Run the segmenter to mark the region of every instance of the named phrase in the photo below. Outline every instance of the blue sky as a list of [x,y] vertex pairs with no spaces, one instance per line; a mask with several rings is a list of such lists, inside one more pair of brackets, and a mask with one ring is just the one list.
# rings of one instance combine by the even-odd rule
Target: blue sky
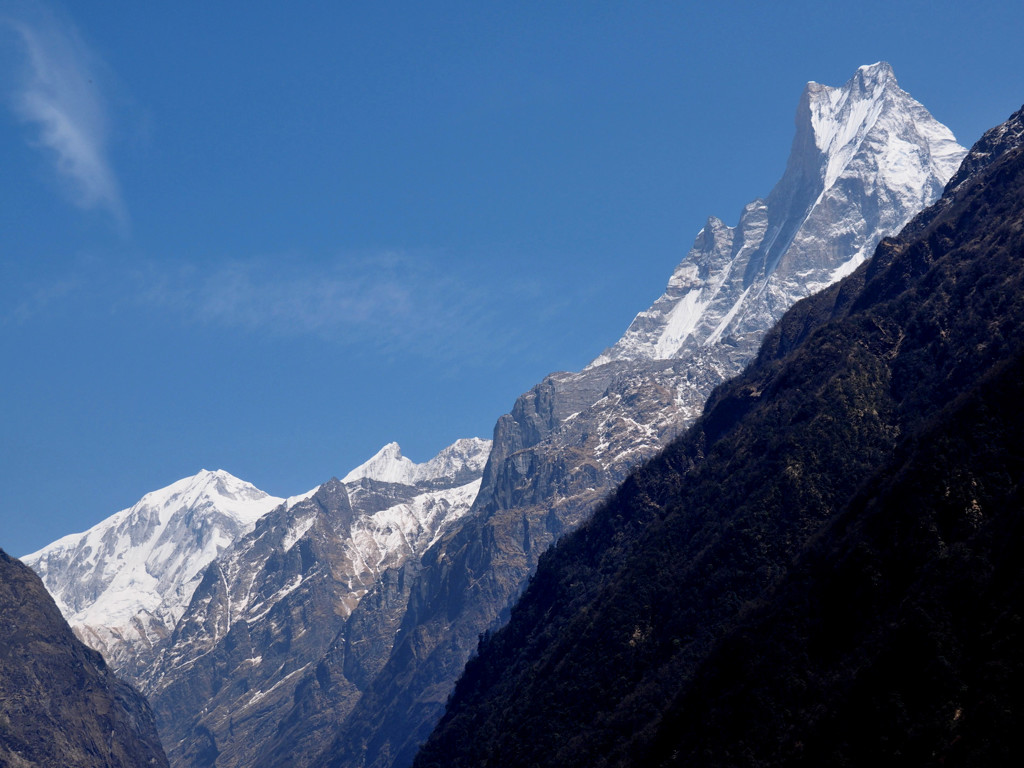
[[150,491],[204,468],[223,468],[278,496],[298,493],[351,468],[394,439],[418,462],[461,436],[490,436],[495,420],[548,371],[578,369],[616,340],[635,314],[655,299],[709,214],[734,224],[744,203],[767,193],[784,169],[798,97],[808,79],[839,86],[861,65],[887,59],[904,87],[967,144],[1020,106],[1024,92],[1019,40],[1024,28],[1024,3],[600,3],[94,2],[71,5],[0,0],[0,546],[17,556],[91,525]]

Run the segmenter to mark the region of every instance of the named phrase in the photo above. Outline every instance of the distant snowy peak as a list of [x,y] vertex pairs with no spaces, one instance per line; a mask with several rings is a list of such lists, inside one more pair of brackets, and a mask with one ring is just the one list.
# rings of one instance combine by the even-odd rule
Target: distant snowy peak
[[[724,343],[734,348],[751,346],[795,301],[840,279],[868,258],[881,238],[899,230],[914,214],[937,199],[966,153],[950,131],[899,86],[890,64],[880,62],[859,68],[843,87],[831,87],[812,82],[804,88],[796,113],[796,131],[784,175],[765,199],[756,199],[745,207],[735,228],[712,216],[698,235],[690,252],[675,270],[663,295],[649,308],[639,313],[621,339],[587,366],[591,369],[616,360],[668,360],[694,356]],[[735,366],[720,360],[713,364],[726,376]],[[736,356],[726,350],[720,358]]]
[[[472,510],[490,448],[490,440],[459,440],[422,465],[403,457],[398,443],[390,443],[339,481],[333,478],[311,492],[292,498],[259,520],[252,531],[236,541],[209,566],[168,641],[154,646],[149,663],[136,665],[133,678],[161,710],[164,695],[193,712],[197,692],[210,691],[210,676],[214,677],[212,699],[201,702],[212,711],[227,703],[234,714],[254,705],[266,706],[265,693],[275,689],[287,702],[302,679],[296,674],[318,663],[344,621],[386,574],[404,573],[403,564],[417,560],[448,529]],[[235,626],[247,625],[247,648],[254,649],[244,665],[222,661],[234,657]],[[219,745],[245,739],[241,717],[216,737]],[[352,645],[383,643],[378,628],[365,638],[358,628]],[[281,675],[282,663],[292,667],[292,674]]]
[[[318,506],[313,500],[329,486],[348,492],[336,480],[287,499],[271,496],[225,471],[203,470],[143,496],[134,506],[118,512],[84,532],[63,537],[23,559],[42,579],[77,635],[131,677],[141,676],[149,650],[169,636],[185,612],[209,565],[254,531],[276,507],[281,519],[298,521],[284,533],[283,552],[308,533]],[[379,530],[361,534],[377,558],[401,558],[430,542],[440,528],[468,511],[490,450],[490,441],[475,438],[456,441],[426,463],[418,464],[402,456],[398,443],[391,443],[346,476],[344,484],[369,507],[367,514],[384,512]],[[390,489],[366,488],[366,478],[391,484]],[[406,541],[404,550],[393,539]]]
[[444,449],[426,463],[418,464],[403,456],[399,444],[395,442],[385,445],[371,458],[348,473],[341,481],[347,484],[367,479],[396,484],[415,485],[440,481],[458,482],[464,477],[472,477],[481,475],[490,451],[491,441],[478,438],[468,438],[459,440]]
[[252,529],[258,519],[283,501],[222,470],[204,471],[147,494],[130,508],[124,509],[82,533],[66,536],[21,559],[40,575],[70,624],[86,634],[90,627],[103,627],[105,637],[89,639],[96,648],[115,654],[109,643],[117,644],[134,636],[165,632],[182,613],[205,567],[230,544]]
[[490,453],[492,442],[481,438],[464,438],[441,450],[438,454],[423,465],[417,476],[417,482],[424,482],[444,480],[458,482],[464,477],[478,478],[482,473]]
[[145,495],[130,511],[137,512],[148,509],[158,511],[164,523],[178,511],[184,509],[194,510],[210,509],[233,518],[248,526],[283,500],[278,497],[274,497],[223,470],[211,471],[204,469],[194,476],[182,479],[164,488]]

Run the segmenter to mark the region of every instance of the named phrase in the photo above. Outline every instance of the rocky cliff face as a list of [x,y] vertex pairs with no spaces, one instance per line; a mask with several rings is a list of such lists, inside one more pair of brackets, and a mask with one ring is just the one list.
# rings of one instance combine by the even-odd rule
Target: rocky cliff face
[[766,332],[792,303],[856,269],[883,235],[897,231],[915,213],[938,196],[964,153],[950,133],[897,85],[889,65],[882,63],[862,68],[840,89],[809,83],[797,107],[797,131],[786,173],[768,197],[746,206],[735,228],[712,218],[670,280],[666,294],[638,316],[621,340],[580,373],[554,373],[521,398],[495,427],[494,446],[472,514],[427,552],[390,658],[343,725],[321,764],[332,766],[406,766],[440,715],[456,676],[484,633],[499,626],[546,548],[589,516],[597,504],[641,461],[653,456],[695,420],[712,390],[752,360]]
[[0,765],[16,768],[49,768],[56,765],[71,768],[167,766],[167,762],[156,734],[151,711],[140,694],[116,678],[98,653],[88,648],[75,637],[36,573],[0,550]]

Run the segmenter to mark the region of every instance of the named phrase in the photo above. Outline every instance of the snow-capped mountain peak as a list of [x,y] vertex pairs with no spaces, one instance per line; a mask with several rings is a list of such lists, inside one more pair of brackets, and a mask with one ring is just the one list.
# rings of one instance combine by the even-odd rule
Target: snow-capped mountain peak
[[[146,494],[133,506],[120,511],[86,531],[64,537],[21,559],[38,573],[76,633],[123,672],[134,676],[144,664],[144,654],[168,636],[183,616],[207,568],[230,547],[255,529],[260,519],[279,506],[281,519],[297,518],[285,534],[285,552],[308,532],[313,517],[301,513],[317,507],[308,503],[324,486],[284,499],[272,496],[223,470],[204,470]],[[373,574],[380,565],[425,547],[443,526],[469,510],[489,453],[490,441],[475,438],[459,440],[422,465],[403,457],[398,443],[390,443],[344,478],[344,485],[370,508],[368,517],[359,523],[359,546],[352,550],[354,561],[368,561],[367,573]],[[389,483],[389,491],[366,487],[366,480]]]
[[491,441],[475,437],[460,439],[441,451],[437,455],[421,466],[418,475],[418,482],[426,482],[440,480],[452,480],[463,474],[477,476],[482,473],[491,449]]
[[67,619],[89,643],[114,657],[125,640],[157,639],[167,632],[184,610],[207,564],[238,538],[252,529],[258,519],[283,501],[222,470],[204,470],[145,495],[134,505],[118,512],[84,532],[64,537],[21,559],[40,575]]
[[[798,130],[811,130],[816,146],[823,156],[821,164],[823,190],[836,183],[862,144],[885,114],[888,124],[880,127],[879,144],[885,155],[885,161],[878,166],[883,176],[905,186],[927,180],[927,174],[934,173],[948,177],[954,172],[964,152],[948,129],[930,118],[920,105],[901,90],[891,67],[886,61],[860,68],[846,85],[836,88],[811,82],[805,90],[806,109],[803,100],[797,118]],[[926,138],[926,142],[908,141],[908,129],[920,129]],[[921,157],[921,147],[927,147],[929,156]],[[913,178],[899,178],[904,173],[913,173]]]
[[879,62],[860,67],[842,87],[831,87],[810,81],[805,88],[796,111],[796,132],[784,175],[768,196],[746,205],[735,228],[727,226],[719,219],[711,217],[686,258],[676,267],[665,293],[650,308],[639,313],[620,340],[591,363],[589,369],[617,360],[675,360],[728,345],[711,365],[721,374],[736,373],[733,349],[749,347],[795,301],[838,280],[861,265],[884,235],[894,233],[915,213],[936,199],[966,153],[949,130],[899,86],[890,64]]
[[809,118],[815,144],[824,156],[822,180],[825,189],[835,182],[881,114],[885,106],[885,94],[889,87],[898,88],[894,74],[888,64],[881,63],[861,68],[848,84],[840,89],[811,82],[806,87],[808,115],[799,114],[798,120]]
[[408,599],[407,589],[424,553],[471,512],[492,443],[474,438],[455,442],[421,465],[406,459],[397,443],[389,443],[340,481],[332,478],[312,493],[293,498],[259,520],[253,530],[211,563],[170,638],[149,655],[150,663],[135,665],[134,680],[148,695],[157,713],[176,712],[165,733],[172,760],[190,750],[192,713],[215,738],[227,765],[255,765],[273,721],[300,699],[314,670],[326,670],[342,654],[345,670],[330,674],[332,695],[349,696],[353,681],[365,680],[369,668],[387,652],[388,639]]
[[195,510],[213,506],[218,512],[232,517],[242,524],[250,524],[282,500],[270,496],[249,483],[239,479],[224,470],[213,471],[202,469],[196,475],[182,479],[162,489],[148,493],[130,510],[137,515],[149,510],[158,510],[163,524],[167,523],[177,510],[186,509]]
[[365,478],[382,482],[416,485],[441,480],[451,480],[462,474],[477,475],[481,472],[489,454],[491,441],[478,438],[459,439],[425,463],[418,464],[403,456],[399,444],[395,442],[387,443],[371,458],[348,473],[341,481],[347,484],[353,483]]
[[394,483],[412,484],[417,467],[415,463],[402,455],[401,448],[397,442],[390,442],[382,447],[375,455],[349,472],[341,481],[348,483],[364,478]]

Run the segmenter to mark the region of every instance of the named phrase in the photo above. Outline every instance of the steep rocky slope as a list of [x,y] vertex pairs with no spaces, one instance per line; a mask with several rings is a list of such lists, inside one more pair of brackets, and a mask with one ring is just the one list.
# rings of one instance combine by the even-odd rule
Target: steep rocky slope
[[167,763],[158,739],[149,707],[141,695],[115,677],[98,653],[86,647],[74,635],[36,574],[0,549],[0,765],[16,768],[94,768],[101,765],[116,768],[166,767]]
[[1023,111],[980,141],[939,202],[877,248],[873,259],[841,283],[795,306],[769,334],[755,364],[715,393],[694,429],[630,478],[584,527],[546,555],[506,628],[481,642],[440,724],[416,762],[417,767],[486,765],[619,766],[639,765],[1010,764],[1024,718],[1021,559],[1024,343],[1024,117]]
[[695,420],[711,390],[751,361],[766,331],[793,302],[856,268],[883,235],[898,230],[910,217],[937,196],[964,153],[948,131],[898,86],[889,65],[881,63],[860,69],[841,89],[809,83],[796,110],[797,132],[785,174],[767,198],[747,205],[736,228],[712,218],[672,277],[665,295],[635,320],[622,339],[580,373],[554,373],[521,398],[495,428],[493,449],[472,514],[426,553],[388,662],[360,699],[319,764],[334,766],[406,766],[440,715],[456,677],[483,633],[500,625],[542,553],[565,532],[580,524],[637,463],[654,455]]

